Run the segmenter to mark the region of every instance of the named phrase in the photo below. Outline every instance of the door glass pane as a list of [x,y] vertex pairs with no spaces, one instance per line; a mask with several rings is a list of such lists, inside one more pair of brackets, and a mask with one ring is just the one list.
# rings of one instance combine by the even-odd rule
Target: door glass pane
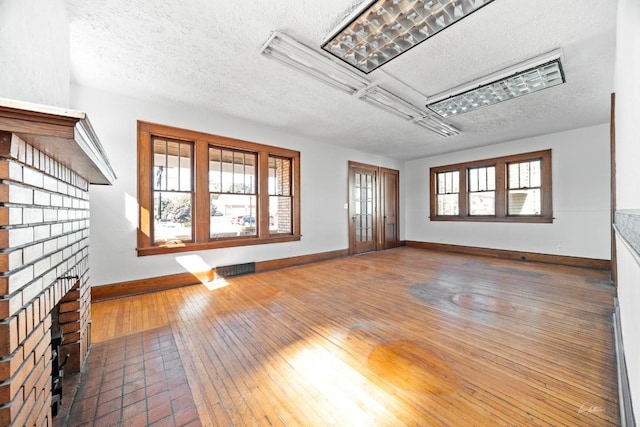
[[373,175],[355,173],[354,198],[354,216],[353,223],[355,230],[355,238],[356,242],[369,242],[373,240],[373,228],[374,220],[373,216],[374,206],[374,179]]

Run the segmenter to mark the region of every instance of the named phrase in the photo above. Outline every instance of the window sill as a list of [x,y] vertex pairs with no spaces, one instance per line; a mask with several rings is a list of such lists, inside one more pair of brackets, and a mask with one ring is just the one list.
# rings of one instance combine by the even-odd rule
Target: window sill
[[470,222],[492,222],[515,223],[553,223],[553,217],[530,216],[512,217],[514,216],[506,217],[479,217],[445,216],[428,217],[432,221],[447,221]]
[[264,238],[250,237],[206,242],[202,243],[176,243],[160,245],[149,247],[140,247],[136,249],[138,256],[144,256],[196,251],[233,247],[246,246],[297,241],[301,239],[301,235],[275,235]]

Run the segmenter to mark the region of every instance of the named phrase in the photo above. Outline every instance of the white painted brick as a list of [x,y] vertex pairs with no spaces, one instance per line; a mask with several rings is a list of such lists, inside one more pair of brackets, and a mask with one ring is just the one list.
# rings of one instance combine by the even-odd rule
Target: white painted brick
[[51,258],[47,257],[39,261],[34,264],[34,274],[36,277],[42,275],[51,268]]
[[53,236],[57,236],[63,233],[63,227],[62,223],[54,223],[56,224],[51,224],[51,235]]
[[51,239],[53,240],[48,240],[44,242],[43,243],[43,250],[44,254],[50,254],[56,251],[57,251],[57,239]]
[[23,182],[27,184],[35,187],[42,188],[44,184],[44,174],[41,172],[34,169],[27,167],[23,167]]
[[24,263],[27,264],[31,263],[40,258],[44,257],[44,243],[39,243],[23,248],[23,255]]
[[63,255],[62,251],[59,251],[52,254],[51,254],[49,258],[52,266],[56,266],[62,262],[63,260]]
[[12,203],[18,204],[33,205],[33,190],[29,188],[15,185],[10,185],[9,192],[9,202]]
[[22,289],[22,297],[23,305],[27,304],[30,301],[38,296],[42,292],[43,288],[43,282],[42,278],[38,278],[29,284],[29,285]]
[[15,208],[15,207],[9,209],[9,221],[11,225],[19,225],[23,224],[22,213],[22,208]]
[[44,220],[46,222],[53,222],[58,220],[58,211],[55,209],[45,209],[43,210]]
[[34,237],[36,241],[40,240],[49,239],[51,236],[50,230],[50,226],[48,225],[42,225],[34,227]]
[[55,194],[51,194],[50,199],[51,197],[51,206],[58,207],[62,207],[63,203],[63,196],[62,196],[59,194],[53,193]]
[[9,247],[15,247],[25,245],[34,242],[34,229],[30,227],[26,228],[22,228],[14,229],[9,230]]
[[39,190],[34,190],[34,204],[39,205],[46,206],[50,206],[51,202],[51,193],[45,191]]
[[58,191],[58,181],[54,178],[50,176],[45,175],[43,181],[43,188],[49,191],[56,192]]
[[29,265],[21,270],[12,274],[9,278],[9,293],[13,293],[26,286],[29,282],[33,280],[34,276],[34,271],[33,266]]
[[9,175],[12,180],[19,181],[23,181],[23,166],[19,163],[13,161],[9,163]]
[[21,248],[20,250],[16,250],[10,253],[9,254],[9,270],[13,270],[25,264],[23,261],[23,251]]
[[23,208],[23,223],[26,224],[42,223],[44,219],[43,210],[42,208]]

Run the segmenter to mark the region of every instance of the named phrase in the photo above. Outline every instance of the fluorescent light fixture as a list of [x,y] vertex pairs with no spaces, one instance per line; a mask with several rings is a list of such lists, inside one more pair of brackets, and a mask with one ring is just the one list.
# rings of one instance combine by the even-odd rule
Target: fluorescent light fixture
[[273,32],[261,49],[261,53],[266,56],[272,58],[298,70],[306,73],[325,83],[329,84],[335,88],[347,93],[352,94],[365,88],[370,82],[356,73],[342,66],[330,58],[323,55],[317,51],[310,48],[287,35],[279,32]]
[[510,69],[498,72],[470,84],[449,90],[445,95],[437,95],[428,100],[427,107],[442,117],[446,117],[466,113],[477,109],[565,83],[565,78],[560,60],[561,52],[558,50],[526,62]]
[[425,115],[420,118],[412,122],[427,129],[443,137],[447,137],[454,136],[460,134],[459,130],[453,126],[445,122],[438,117],[434,115]]
[[418,108],[394,94],[378,86],[372,86],[364,91],[360,98],[362,100],[407,120],[413,120],[421,117],[424,114]]
[[317,79],[386,111],[425,128],[443,137],[455,135],[459,133],[457,129],[432,115],[428,114],[396,95],[376,85],[340,63],[308,47],[283,33],[273,32],[262,48],[261,53],[307,74]]
[[375,0],[367,3],[348,17],[322,44],[323,49],[363,72],[368,73],[429,38],[440,31],[481,8],[494,0]]
[[363,91],[359,98],[362,100],[411,122],[421,126],[443,137],[453,136],[460,133],[457,129],[432,115],[428,115],[413,105],[396,95],[378,86],[372,86]]

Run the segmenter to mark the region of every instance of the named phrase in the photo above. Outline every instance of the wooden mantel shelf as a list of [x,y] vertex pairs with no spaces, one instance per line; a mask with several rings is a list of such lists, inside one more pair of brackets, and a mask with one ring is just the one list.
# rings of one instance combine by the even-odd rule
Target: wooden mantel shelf
[[86,114],[79,111],[24,102],[10,99],[0,98],[0,131],[5,131],[13,133],[35,147],[71,169],[87,180],[92,184],[111,184],[116,178],[115,174],[95,132]]

